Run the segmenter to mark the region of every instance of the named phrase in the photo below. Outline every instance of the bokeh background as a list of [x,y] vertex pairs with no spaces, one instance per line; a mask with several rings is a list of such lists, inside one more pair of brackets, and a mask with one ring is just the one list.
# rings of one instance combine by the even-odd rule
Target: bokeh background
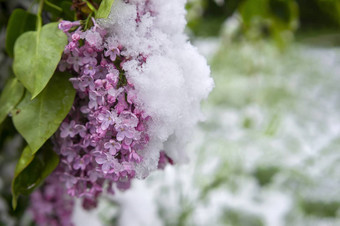
[[[201,107],[207,118],[198,127],[187,147],[191,161],[184,165],[167,166],[164,171],[155,172],[144,181],[134,181],[132,188],[125,192],[118,192],[114,197],[104,196],[97,210],[85,213],[78,204],[74,217],[75,225],[121,225],[125,226],[152,225],[174,225],[287,226],[340,226],[340,36],[340,0],[189,0],[187,4],[188,33],[190,40],[208,60],[215,83],[215,88]],[[13,127],[8,119],[0,128],[0,225],[30,225],[30,214],[24,211],[28,198],[22,198],[18,209],[14,213],[10,207],[10,182],[22,141],[20,137],[13,137]],[[0,0],[0,90],[10,73],[9,67],[11,63],[4,51],[4,41],[6,26],[11,10],[16,7],[28,8],[30,1]]]

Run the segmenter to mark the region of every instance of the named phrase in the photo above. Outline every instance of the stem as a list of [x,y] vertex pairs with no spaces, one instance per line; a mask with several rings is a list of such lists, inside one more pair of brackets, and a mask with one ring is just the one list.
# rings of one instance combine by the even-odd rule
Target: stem
[[61,9],[63,8],[61,8],[58,6],[52,3],[47,0],[44,0],[45,4],[55,9],[60,12],[64,11]]
[[85,25],[84,29],[87,30],[88,28],[89,23],[90,19],[92,16],[93,12],[91,12],[86,19],[85,24]]
[[38,34],[39,33],[42,26],[42,18],[41,16],[43,8],[44,0],[40,0],[39,5],[37,16],[37,21],[36,26]]

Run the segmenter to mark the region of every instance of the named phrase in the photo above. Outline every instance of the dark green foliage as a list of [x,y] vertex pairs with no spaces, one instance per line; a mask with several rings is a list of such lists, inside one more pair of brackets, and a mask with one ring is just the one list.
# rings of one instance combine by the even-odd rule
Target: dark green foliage
[[[199,16],[188,21],[188,27],[193,31],[195,35],[202,36],[215,36],[220,33],[222,26],[226,19],[236,13],[240,15],[242,19],[241,23],[242,27],[241,34],[249,38],[248,33],[254,33],[253,30],[256,29],[261,36],[258,38],[273,38],[278,44],[282,46],[286,40],[284,36],[288,31],[293,32],[297,30],[322,29],[330,29],[337,30],[340,25],[340,1],[334,0],[255,0],[225,0],[223,4],[219,4],[212,0],[202,0],[201,5],[203,12]],[[192,9],[194,3],[187,3],[187,9]]]
[[57,166],[59,162],[59,158],[57,154],[52,150],[52,145],[48,143],[39,151],[35,155],[28,146],[24,150],[16,166],[15,173],[12,184],[12,190],[13,198],[12,203],[14,210],[17,205],[17,199],[20,194],[29,195],[34,189],[40,185],[43,181]]
[[61,18],[65,20],[69,20],[71,21],[75,19],[75,13],[72,7],[72,0],[49,0],[47,1],[45,0],[44,8],[43,8],[45,12],[49,12],[51,17],[52,22],[53,21],[56,21],[60,19]]
[[61,7],[63,11],[62,16],[65,20],[74,20],[75,14],[74,16],[74,11],[72,9],[72,3],[69,1],[61,1],[60,7]]
[[[204,10],[202,15],[194,20],[188,21],[188,27],[193,30],[196,35],[201,36],[214,36],[219,34],[221,26],[225,20],[233,14],[244,0],[226,0],[226,3],[222,5],[218,5],[215,1],[211,0],[203,0],[203,3],[202,3]],[[190,9],[192,3],[188,3],[187,8]]]
[[300,16],[300,27],[302,30],[319,29],[339,29],[340,25],[340,1],[334,0],[324,1],[326,0],[296,0],[299,6]]
[[340,202],[336,201],[331,201],[327,202],[323,201],[304,200],[301,202],[301,206],[305,214],[310,215],[312,215],[320,217],[325,217],[323,218],[330,217],[335,218],[337,215],[337,213],[340,208]]

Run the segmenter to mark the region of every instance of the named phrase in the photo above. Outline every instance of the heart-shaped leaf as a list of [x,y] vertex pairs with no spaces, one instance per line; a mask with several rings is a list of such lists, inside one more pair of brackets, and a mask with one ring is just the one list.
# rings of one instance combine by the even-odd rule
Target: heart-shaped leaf
[[62,55],[64,48],[67,43],[67,36],[62,31],[58,29],[58,22],[54,23],[50,23],[44,26],[38,31],[32,31],[22,34],[17,40],[14,47],[14,56],[13,69],[16,76],[21,82],[32,94],[32,99],[36,97],[45,87],[55,71]]
[[75,91],[70,82],[68,81],[69,77],[66,73],[57,72],[53,77],[44,90],[33,100],[30,99],[30,95],[27,91],[23,100],[19,104],[16,109],[13,110],[13,121],[14,125],[20,134],[24,137],[32,151],[33,154],[53,135],[70,110],[74,100],[75,95]]
[[0,99],[0,124],[1,124],[11,110],[16,106],[23,96],[24,92],[24,88],[16,78],[11,78],[6,84],[1,94]]

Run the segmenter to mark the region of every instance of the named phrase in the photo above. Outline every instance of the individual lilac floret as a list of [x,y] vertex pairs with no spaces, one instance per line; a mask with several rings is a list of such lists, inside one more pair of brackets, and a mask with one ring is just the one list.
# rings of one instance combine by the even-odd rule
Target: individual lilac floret
[[106,174],[107,174],[111,168],[112,167],[118,163],[117,159],[115,159],[115,157],[109,153],[105,153],[105,154],[100,155],[95,158],[96,162],[102,166],[101,168],[105,175]]
[[[74,71],[79,72],[79,67],[80,67],[84,65],[83,60],[81,54],[78,49],[73,48],[70,55],[67,57],[67,61],[66,62],[73,67]],[[69,51],[69,46],[67,46],[66,47]]]
[[115,121],[116,121],[117,115],[115,112],[112,112],[107,110],[103,113],[99,114],[98,119],[98,120],[101,124],[101,129],[103,130],[107,130],[110,125],[114,125]]
[[60,20],[59,26],[58,24],[59,29],[65,32],[68,32],[71,28],[75,26],[79,26],[80,25],[80,21],[73,21],[75,22],[66,21],[62,20],[61,22]]
[[60,136],[63,138],[65,138],[69,136],[70,137],[74,137],[76,135],[75,122],[73,119],[70,123],[64,122],[61,124],[61,132]]
[[110,139],[110,141],[105,143],[104,146],[104,148],[108,149],[110,154],[114,156],[121,148],[121,144],[114,139]]
[[85,170],[86,166],[90,163],[91,159],[91,156],[89,155],[85,155],[82,157],[77,157],[74,162],[73,167],[75,170],[82,169],[80,170]]

